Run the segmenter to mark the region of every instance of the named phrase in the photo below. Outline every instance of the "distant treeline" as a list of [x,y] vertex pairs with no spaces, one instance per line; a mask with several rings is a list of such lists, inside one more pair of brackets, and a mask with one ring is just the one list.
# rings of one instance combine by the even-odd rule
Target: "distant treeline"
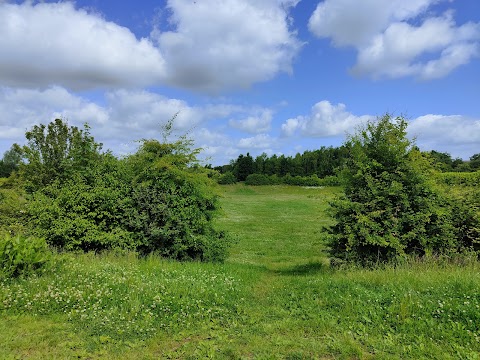
[[[312,151],[306,151],[302,154],[298,153],[294,156],[275,155],[269,156],[265,153],[254,158],[248,152],[246,155],[240,154],[236,160],[232,160],[229,164],[215,167],[213,168],[223,174],[232,174],[237,181],[245,181],[250,174],[260,174],[270,177],[274,176],[282,178],[286,176],[293,177],[302,177],[302,178],[315,176],[321,179],[335,175],[335,171],[343,165],[349,156],[349,148],[345,145],[338,147],[321,147],[320,149]],[[442,172],[472,172],[480,169],[480,153],[474,155],[470,157],[469,161],[465,161],[459,158],[453,159],[450,154],[434,151],[422,152],[426,157],[430,158],[435,167]]]

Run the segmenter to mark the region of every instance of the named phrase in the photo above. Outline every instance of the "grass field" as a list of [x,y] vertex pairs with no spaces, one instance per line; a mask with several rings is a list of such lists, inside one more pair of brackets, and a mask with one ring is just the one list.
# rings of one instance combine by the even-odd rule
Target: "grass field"
[[251,187],[236,185],[222,187],[223,213],[216,225],[233,234],[236,240],[226,264],[179,263],[152,257],[140,260],[132,255],[69,255],[57,265],[57,271],[38,278],[0,283],[0,359],[156,359],[161,358],[284,359],[480,359],[480,267],[476,261],[466,261],[460,265],[443,262],[414,263],[374,270],[354,269],[332,270],[325,255],[320,230],[330,222],[325,212],[329,200],[339,192],[337,188]]

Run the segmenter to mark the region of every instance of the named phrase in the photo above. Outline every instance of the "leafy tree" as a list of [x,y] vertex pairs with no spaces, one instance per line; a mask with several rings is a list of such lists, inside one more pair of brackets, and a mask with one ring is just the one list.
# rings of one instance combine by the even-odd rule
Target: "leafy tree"
[[[135,154],[119,160],[109,153],[98,154],[98,146],[88,132],[80,132],[57,121],[48,127],[49,138],[43,137],[46,127],[42,125],[36,128],[28,150],[31,161],[25,165],[24,176],[33,176],[33,191],[28,208],[31,222],[35,228],[36,235],[44,237],[50,245],[69,250],[97,251],[114,248],[133,249],[142,253],[157,252],[165,256],[181,260],[194,259],[209,261],[221,261],[225,258],[228,242],[225,234],[215,230],[212,221],[218,209],[218,203],[212,180],[209,176],[211,170],[200,167],[196,158],[198,149],[191,150],[192,142],[184,137],[174,142],[166,142],[171,127],[165,128],[164,143],[154,140],[142,140],[139,149]],[[38,169],[46,174],[32,174],[32,169]],[[53,169],[54,164],[60,166],[60,170]],[[55,152],[48,144],[56,148]]]
[[432,159],[434,164],[437,168],[443,172],[452,171],[453,167],[453,161],[450,154],[446,153],[443,153],[433,150],[428,153],[428,154],[431,158]]
[[223,261],[226,256],[228,242],[224,233],[216,231],[213,226],[213,219],[218,209],[218,199],[213,187],[213,180],[208,177],[208,172],[201,167],[195,166],[197,150],[190,151],[191,142],[184,137],[176,142],[169,144],[161,143],[155,140],[144,140],[137,153],[126,159],[127,163],[131,168],[132,180],[132,210],[129,214],[129,227],[137,234],[141,234],[139,250],[143,252],[149,252],[156,251],[166,256],[181,260],[194,259],[209,261]]
[[429,182],[428,176],[431,166],[406,136],[407,121],[401,117],[393,119],[388,114],[374,122],[369,122],[365,127],[349,138],[347,144],[350,149],[350,156],[341,175],[345,184],[345,195],[333,202],[331,212],[337,223],[327,229],[328,237],[332,255],[338,259],[357,262],[364,264],[380,261],[387,261],[406,254],[414,254],[421,255],[454,251],[457,245],[450,211],[445,200],[435,186]]
[[67,123],[60,119],[56,119],[47,126],[42,124],[34,126],[31,130],[26,132],[26,137],[29,143],[22,149],[27,162],[22,168],[24,178],[28,181],[29,190],[33,191],[41,188],[49,184],[58,179],[61,182],[67,180],[71,175],[75,173],[88,171],[91,164],[97,161],[101,147],[101,144],[96,143],[91,135],[89,126],[85,123],[83,131],[74,126],[69,127]]
[[23,152],[21,147],[17,144],[13,144],[11,148],[5,152],[3,157],[0,161],[0,177],[9,177],[12,173],[14,171],[18,170],[23,158]]
[[469,161],[470,167],[473,171],[479,170],[480,168],[480,153],[479,153],[472,155],[470,158],[470,163]]

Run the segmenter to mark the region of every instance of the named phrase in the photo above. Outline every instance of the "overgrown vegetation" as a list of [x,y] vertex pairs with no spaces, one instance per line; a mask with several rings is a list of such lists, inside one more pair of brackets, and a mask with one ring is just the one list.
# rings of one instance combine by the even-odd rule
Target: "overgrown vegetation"
[[[422,153],[405,136],[406,121],[402,118],[392,119],[387,115],[356,134],[343,147],[342,160],[336,166],[339,176],[289,172],[285,166],[281,173],[251,173],[247,166],[221,175],[199,165],[191,142],[184,137],[172,142],[166,139],[173,123],[167,123],[163,140],[142,140],[135,154],[118,159],[95,142],[87,125],[81,130],[58,120],[46,126],[40,125],[27,132],[28,144],[23,148],[14,145],[6,160],[12,164],[9,178],[0,181],[0,358],[123,358],[127,359],[186,358],[386,358],[476,359],[480,350],[480,277],[478,257],[480,235],[478,173],[441,173],[434,157],[448,161],[444,155]],[[236,234],[227,258],[228,233]],[[199,259],[213,263],[173,261],[169,259]],[[343,262],[341,267],[329,267],[328,249],[334,263]],[[248,153],[243,165],[256,164]],[[267,156],[261,158],[266,170],[269,165]],[[229,185],[214,187],[215,179]],[[328,228],[328,244],[321,229]],[[289,164],[285,156],[278,164]],[[374,265],[372,270],[358,265]]]
[[[172,142],[167,141],[168,132],[164,134],[163,142],[156,140],[143,140],[136,153],[121,159],[101,150],[101,144],[96,143],[87,124],[81,130],[59,119],[47,125],[35,126],[25,134],[29,143],[19,151],[26,161],[19,163],[17,178],[19,186],[8,190],[6,183],[0,193],[0,207],[6,210],[0,217],[0,224],[3,232],[15,234],[31,234],[45,239],[49,245],[62,250],[101,251],[111,249],[133,250],[145,254],[157,252],[163,256],[183,260],[224,261],[229,241],[224,233],[215,230],[212,222],[218,210],[218,202],[213,181],[209,178],[207,170],[199,166],[196,159],[198,151],[191,148],[192,142],[184,137]],[[165,130],[171,130],[171,122]]]

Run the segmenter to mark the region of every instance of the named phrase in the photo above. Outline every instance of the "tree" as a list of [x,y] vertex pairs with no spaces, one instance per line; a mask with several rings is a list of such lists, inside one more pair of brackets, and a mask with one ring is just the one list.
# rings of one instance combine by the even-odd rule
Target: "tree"
[[480,169],[480,153],[479,153],[472,155],[469,160],[470,160],[469,165],[470,163],[470,168],[475,171]]
[[26,136],[28,143],[23,149],[24,155],[27,162],[22,168],[23,175],[27,180],[31,191],[37,190],[51,183],[55,180],[64,181],[68,179],[72,174],[84,171],[88,171],[90,164],[98,159],[101,144],[95,142],[91,135],[89,126],[85,123],[83,131],[74,126],[69,127],[67,123],[60,119],[56,119],[46,126],[42,124],[34,126],[31,130],[26,132]]
[[14,171],[18,170],[23,158],[23,152],[21,147],[17,144],[13,144],[10,149],[5,152],[3,157],[0,161],[0,177],[9,177],[12,173]]
[[374,122],[370,122],[347,140],[347,145],[350,149],[350,155],[341,174],[345,183],[345,195],[333,202],[331,212],[337,223],[326,230],[332,254],[335,258],[365,264],[380,261],[387,261],[406,254],[421,255],[454,251],[457,245],[450,212],[445,199],[428,179],[428,174],[432,169],[430,164],[406,136],[407,121],[401,117],[393,118],[387,114]]
[[238,181],[245,181],[248,176],[249,175],[253,173],[254,173],[254,161],[252,157],[251,157],[249,153],[248,152],[246,156],[240,155],[239,156],[236,162],[236,165],[234,170],[234,174]]

